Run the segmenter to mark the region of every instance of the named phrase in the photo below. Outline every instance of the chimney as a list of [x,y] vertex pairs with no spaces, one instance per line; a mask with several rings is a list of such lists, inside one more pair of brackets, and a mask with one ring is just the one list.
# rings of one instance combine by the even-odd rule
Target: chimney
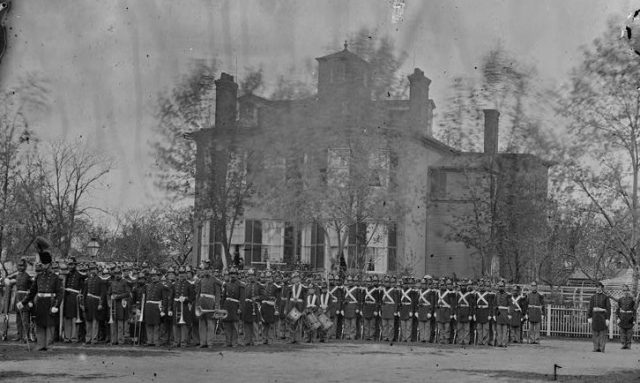
[[215,80],[216,90],[216,100],[215,125],[217,129],[226,129],[231,128],[235,125],[237,113],[237,92],[238,86],[234,81],[234,77],[226,73],[222,73],[219,80]]
[[498,150],[498,130],[499,112],[494,109],[484,109],[484,153],[493,155],[497,154]]
[[431,112],[430,108],[431,104],[429,98],[429,88],[431,81],[430,79],[424,76],[424,72],[416,67],[412,75],[407,76],[410,82],[409,118],[409,122],[412,128],[423,131],[428,135],[432,135],[432,129],[429,116]]

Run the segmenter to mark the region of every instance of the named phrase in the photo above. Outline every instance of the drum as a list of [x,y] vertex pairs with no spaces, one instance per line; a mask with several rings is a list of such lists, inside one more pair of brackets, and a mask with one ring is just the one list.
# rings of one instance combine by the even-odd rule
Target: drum
[[333,322],[324,314],[320,314],[318,317],[318,321],[320,322],[321,326],[324,331],[328,331],[333,325]]
[[318,319],[315,314],[311,313],[310,313],[305,316],[306,324],[310,329],[315,330],[319,329],[322,325],[320,321]]
[[300,318],[302,314],[300,312],[297,308],[293,307],[289,312],[287,315],[286,320],[290,323],[296,323]]

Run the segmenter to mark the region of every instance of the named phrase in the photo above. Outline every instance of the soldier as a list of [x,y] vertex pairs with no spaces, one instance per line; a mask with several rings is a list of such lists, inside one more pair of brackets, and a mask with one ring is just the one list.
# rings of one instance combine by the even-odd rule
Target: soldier
[[489,281],[481,281],[479,284],[479,290],[476,295],[476,315],[475,319],[476,323],[477,338],[477,342],[483,345],[489,344],[490,338],[489,339],[490,334],[489,330],[490,324],[493,319],[493,315],[495,311],[494,302],[491,294]]
[[287,337],[286,309],[287,303],[287,298],[289,294],[289,287],[287,282],[281,273],[276,273],[274,280],[274,287],[277,293],[276,298],[276,310],[274,326],[275,332],[275,337],[281,339],[286,339]]
[[107,293],[111,282],[111,276],[110,269],[106,267],[99,269],[99,277],[104,289],[105,299],[103,303],[103,310],[99,312],[98,319],[99,324],[98,339],[101,342],[110,342],[110,326],[108,323],[110,315],[111,305],[107,297]]
[[474,294],[466,289],[472,284],[463,282],[457,295],[457,329],[456,333],[457,339],[457,343],[461,345],[466,345],[470,344],[470,324],[473,320],[475,313],[475,308],[476,302]]
[[362,290],[365,296],[362,311],[364,339],[371,341],[374,337],[376,332],[376,320],[380,307],[380,298],[381,294],[380,289],[376,286],[374,286],[373,278],[370,276],[368,280],[368,286],[365,286]]
[[25,306],[33,307],[34,305],[37,344],[37,350],[42,351],[46,351],[53,342],[55,319],[59,310],[61,287],[59,278],[50,269],[52,258],[51,254],[48,249],[48,241],[39,246],[39,257],[42,269],[41,273],[37,275],[28,293],[17,305],[18,310],[22,311]]
[[609,326],[609,319],[611,312],[610,300],[603,292],[604,285],[600,282],[597,283],[596,294],[593,295],[590,300],[588,314],[588,322],[592,327],[593,343],[594,347],[593,352],[605,352],[606,340],[606,331]]
[[417,307],[418,331],[418,341],[425,343],[430,340],[431,334],[431,322],[435,303],[434,298],[434,290],[431,289],[431,278],[429,275],[425,275],[421,281]]
[[449,339],[450,333],[450,324],[452,319],[455,319],[455,313],[457,300],[455,293],[452,289],[447,289],[447,285],[452,286],[451,279],[446,282],[443,279],[440,283],[440,288],[437,294],[437,301],[434,315],[438,326],[438,343],[443,344],[450,343],[453,339]]
[[108,291],[109,301],[111,306],[110,321],[112,320],[110,332],[110,337],[112,345],[124,344],[125,340],[125,323],[127,323],[128,317],[128,313],[129,301],[131,297],[131,291],[128,282],[123,278],[123,274],[120,268],[116,267],[113,272],[114,274],[114,280],[110,285]]
[[[335,312],[335,308],[332,304],[335,299],[329,292],[327,284],[321,284],[321,292],[319,296],[319,308],[318,313],[323,314],[330,319],[335,317]],[[320,329],[319,334],[320,342],[323,343],[327,340],[328,335],[332,330],[335,326],[335,322],[332,321],[332,326],[328,329]],[[333,311],[334,315],[332,316]]]
[[[315,286],[312,282],[308,287],[305,302],[305,308],[304,315],[310,315],[317,316],[319,309],[319,299],[316,290]],[[316,330],[312,327],[308,326],[305,330],[307,343],[312,343],[317,334]]]
[[160,346],[160,328],[162,324],[161,319],[166,315],[165,311],[165,307],[163,302],[167,301],[166,296],[167,292],[164,285],[160,282],[160,278],[157,269],[152,269],[149,273],[151,280],[145,287],[144,315],[143,319],[146,329],[147,346]]
[[618,300],[618,306],[616,311],[617,323],[620,328],[620,336],[622,345],[622,349],[630,349],[632,339],[634,323],[636,318],[636,311],[635,302],[632,296],[628,285],[624,285],[623,290],[624,296]]
[[173,286],[173,297],[172,302],[173,310],[173,321],[172,326],[174,339],[172,344],[176,347],[184,347],[189,345],[189,339],[188,323],[192,321],[191,306],[194,299],[195,293],[193,285],[187,279],[187,273],[185,267],[180,266],[178,270],[179,275],[177,280]]
[[300,314],[304,313],[306,290],[300,282],[300,276],[296,271],[291,278],[292,284],[290,287],[287,303],[287,319],[289,323],[289,331],[291,338],[290,343],[294,344],[297,343],[301,335],[300,333],[302,325],[300,325],[301,319],[293,320],[289,318],[289,313],[295,308]]
[[505,283],[502,279],[498,285],[498,293],[496,294],[495,311],[494,311],[496,319],[496,345],[500,347],[507,347],[508,338],[508,332],[511,321],[511,298],[505,290]]
[[241,312],[240,306],[241,292],[242,287],[238,279],[238,273],[237,269],[233,268],[228,272],[229,282],[223,285],[222,301],[223,309],[227,310],[228,313],[227,317],[223,320],[224,326],[226,345],[228,347],[232,347],[237,344],[238,338],[238,323]]
[[160,282],[163,288],[162,302],[163,312],[165,315],[161,316],[160,337],[160,345],[172,345],[174,338],[173,330],[174,302],[174,285],[176,281],[176,273],[174,267],[169,267],[164,274],[165,274],[163,279],[162,277]]
[[141,344],[146,344],[147,340],[146,335],[146,328],[140,320],[139,316],[143,314],[143,306],[145,305],[144,301],[146,300],[146,277],[145,273],[141,271],[137,277],[135,285],[132,292],[134,305],[133,305],[137,315],[136,316],[134,324],[134,343]]
[[333,321],[333,325],[329,331],[328,337],[331,339],[337,339],[342,336],[342,331],[341,327],[343,323],[342,314],[345,288],[342,285],[338,276],[329,275],[329,287],[328,292],[331,297],[329,304],[329,318]]
[[516,285],[514,289],[513,293],[511,297],[511,306],[510,337],[511,337],[510,341],[514,343],[522,343],[521,334],[521,330],[522,324],[525,319],[526,314],[527,310],[527,303],[526,296],[522,294],[520,286]]
[[361,289],[356,284],[352,276],[348,276],[347,280],[347,284],[345,288],[345,300],[342,312],[344,319],[344,329],[343,338],[350,340],[355,340],[357,331],[356,322],[357,317],[360,313],[362,300],[360,296]]
[[198,332],[199,324],[195,315],[195,311],[196,305],[194,304],[195,300],[195,294],[197,283],[199,280],[199,276],[197,270],[189,265],[185,265],[186,278],[187,282],[191,285],[192,296],[191,301],[187,304],[189,315],[189,320],[187,320],[187,327],[188,331],[187,340],[188,338],[187,345],[199,345],[199,330]]
[[259,337],[259,324],[261,320],[260,315],[260,298],[264,293],[264,289],[256,280],[255,270],[249,269],[247,273],[247,282],[244,288],[242,314],[245,346],[252,346],[259,342],[258,335]]
[[399,309],[400,331],[400,335],[398,341],[403,342],[409,342],[411,339],[411,327],[413,318],[414,306],[414,302],[412,298],[413,286],[411,278],[407,277],[403,279],[403,286],[401,290],[401,296]]
[[526,317],[529,322],[529,342],[533,344],[538,344],[540,337],[540,328],[544,311],[543,312],[544,304],[544,296],[537,292],[537,284],[534,280],[531,285],[531,291],[527,297],[528,305]]
[[[6,293],[11,291],[11,287],[14,283],[16,288],[15,299],[16,305],[26,297],[33,283],[31,276],[26,272],[27,264],[26,260],[23,258],[17,263],[18,272],[14,275],[10,277],[10,281],[7,285],[7,289]],[[23,307],[22,310],[16,308],[16,320],[17,336],[13,341],[19,341],[26,342],[29,335],[30,321],[30,312],[29,307]]]
[[[215,297],[219,295],[218,291],[221,285],[221,281],[217,281],[211,274],[211,270],[208,262],[203,263],[201,267],[202,271],[202,278],[197,282],[196,289],[196,306],[203,310],[212,310],[216,308],[218,300]],[[216,325],[216,321],[211,312],[202,312],[198,320],[199,322],[199,339],[201,348],[213,347],[215,337]]]
[[95,263],[91,263],[89,267],[89,276],[86,278],[83,293],[85,305],[85,310],[86,332],[85,344],[96,344],[98,341],[99,321],[104,317],[102,314],[106,305],[106,290],[104,289],[104,285],[97,273],[97,266]]
[[385,341],[392,341],[393,339],[394,322],[398,312],[398,307],[401,296],[401,292],[395,288],[392,284],[395,281],[386,275],[384,278],[384,286],[382,289],[382,294],[381,311],[380,313],[382,321],[381,338]]
[[261,318],[263,326],[263,332],[264,344],[268,344],[271,339],[272,343],[275,339],[276,319],[279,315],[277,306],[277,302],[280,292],[280,288],[277,287],[273,281],[273,274],[269,271],[267,271],[264,276],[265,282],[262,292],[260,307]]

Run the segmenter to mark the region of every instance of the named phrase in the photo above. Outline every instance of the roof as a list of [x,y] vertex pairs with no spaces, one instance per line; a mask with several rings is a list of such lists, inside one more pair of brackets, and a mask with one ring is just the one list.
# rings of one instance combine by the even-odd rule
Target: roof
[[362,58],[354,53],[348,50],[347,46],[345,44],[345,48],[341,51],[320,57],[317,57],[316,60],[323,61],[333,59],[339,59],[354,60],[359,61],[367,65],[370,65],[367,61]]

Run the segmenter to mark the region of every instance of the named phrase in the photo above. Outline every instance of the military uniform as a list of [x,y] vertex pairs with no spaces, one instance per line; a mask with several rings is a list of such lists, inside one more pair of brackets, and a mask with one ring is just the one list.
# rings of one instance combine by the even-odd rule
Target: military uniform
[[[222,306],[228,313],[227,317],[223,320],[225,333],[226,345],[227,347],[231,347],[237,345],[238,331],[239,312],[241,312],[240,307],[240,302],[242,291],[242,286],[238,280],[233,279],[228,282],[224,283],[223,287],[222,302]],[[238,271],[231,269],[230,275],[236,276]]]
[[[129,284],[125,279],[120,278],[120,279],[117,278],[111,282],[108,292],[110,308],[110,317],[113,316],[113,322],[110,327],[111,333],[111,340],[113,344],[124,344],[125,338],[125,324],[127,324],[130,299],[131,295]],[[116,269],[115,273],[119,273],[120,271]]]
[[[30,275],[23,269],[23,271],[19,271],[16,275],[11,278],[15,281],[15,290],[16,288],[15,299],[16,305],[24,299],[28,294],[33,281]],[[30,322],[30,311],[28,306],[21,309],[23,310],[18,310],[16,306],[16,316],[17,340],[24,341],[29,334]],[[20,263],[26,270],[26,261]],[[11,288],[7,286],[7,291],[4,293],[10,293]]]
[[264,290],[262,286],[257,282],[253,281],[247,283],[244,287],[242,299],[242,315],[244,338],[245,345],[251,346],[255,344],[259,335],[259,329],[258,327],[261,320],[260,313],[260,299],[263,294]]
[[380,289],[372,284],[374,280],[370,279],[370,287],[363,287],[364,301],[362,310],[364,339],[371,340],[375,337],[376,331],[376,321],[380,309],[381,293]]
[[[300,313],[304,313],[306,293],[306,289],[299,281],[299,277],[294,274],[293,280],[296,280],[290,287],[287,305],[287,314],[291,312],[295,307]],[[296,321],[287,319],[289,326],[289,332],[291,339],[291,343],[297,343],[301,335],[300,332],[302,327],[301,324],[301,318]]]
[[392,281],[391,279],[384,279],[385,285],[382,290],[382,300],[380,313],[382,321],[381,338],[386,341],[392,341],[394,337],[394,326],[395,318],[399,315],[398,310],[400,300],[402,294],[400,290],[391,285]]
[[20,303],[20,310],[25,306],[34,305],[37,345],[37,350],[46,350],[53,342],[54,333],[57,322],[57,313],[60,302],[61,286],[59,277],[47,267],[41,273],[37,275],[27,295]]
[[618,300],[618,306],[616,311],[617,321],[620,328],[620,336],[622,345],[622,349],[629,349],[632,341],[634,324],[636,317],[636,310],[634,298],[629,293],[629,289],[626,285],[624,288],[626,295],[622,297]]
[[[490,291],[485,290],[485,285],[481,285],[478,292],[476,294],[476,315],[475,319],[477,335],[477,342],[482,345],[487,345],[490,341],[490,327],[495,312],[494,301],[494,294]],[[486,286],[488,287],[488,282]]]
[[[144,310],[144,314],[143,321],[146,328],[147,346],[159,346],[161,341],[160,338],[160,327],[162,323],[161,319],[165,316],[165,312],[166,306],[162,306],[167,300],[165,286],[158,280],[152,281],[145,286],[144,295],[145,293]],[[152,270],[150,274],[153,278],[158,278],[157,271]]]
[[[263,295],[261,298],[261,315],[263,326],[263,330],[264,344],[268,344],[270,339],[272,342],[275,338],[275,329],[276,322],[279,317],[278,306],[277,306],[280,294],[281,287],[269,280],[264,286]],[[266,278],[272,278],[269,273]]]
[[[210,275],[210,271],[206,269],[204,276],[198,282],[196,289],[196,305],[200,307],[203,310],[211,310],[215,309],[218,301],[215,297],[220,295],[218,291],[221,284],[215,278]],[[201,347],[212,347],[215,339],[216,321],[213,316],[213,313],[202,313],[199,318],[199,339]]]
[[344,319],[344,329],[343,338],[350,340],[355,340],[357,332],[356,323],[362,307],[362,292],[360,287],[355,285],[350,275],[347,285],[344,289],[345,298],[342,311]]
[[[611,310],[610,302],[609,298],[600,291],[593,295],[590,299],[588,314],[588,319],[592,327],[592,334],[593,338],[594,352],[605,352],[607,332]],[[598,288],[602,289],[603,285],[600,283]]]
[[147,340],[146,333],[146,326],[144,326],[144,322],[140,321],[140,317],[144,318],[144,301],[146,301],[146,277],[144,273],[140,273],[138,277],[135,285],[132,290],[132,300],[133,302],[132,307],[136,312],[133,325],[134,325],[133,334],[134,342],[141,344],[146,344]]
[[[319,311],[319,296],[316,294],[314,285],[309,285],[305,299],[305,315],[312,315],[316,317]],[[312,343],[317,334],[317,330],[309,326],[305,326],[305,337],[307,343]]]
[[436,291],[430,288],[430,279],[427,275],[422,281],[421,289],[419,293],[417,309],[418,319],[418,340],[424,343],[431,340],[432,322],[435,304],[435,295]]
[[[532,291],[527,297],[528,302],[527,313],[527,318],[529,322],[529,332],[528,334],[530,343],[535,344],[539,343],[542,318],[544,314],[544,296],[536,291]],[[537,286],[534,281],[533,286]]]
[[454,319],[456,310],[457,298],[454,291],[446,288],[442,283],[437,293],[437,300],[435,312],[435,316],[438,327],[438,340],[440,344],[450,343],[453,339],[449,339],[451,330],[450,325],[452,319]]
[[476,312],[476,298],[474,293],[470,291],[466,291],[466,286],[463,286],[457,295],[457,329],[456,327],[457,344],[466,345],[470,344],[470,339],[471,323],[474,319]]
[[[194,299],[195,293],[193,285],[186,279],[180,279],[173,284],[173,300],[172,304],[173,308],[173,324],[174,346],[181,347],[185,346],[189,344],[189,334],[188,327],[192,320],[191,307]],[[184,275],[185,271],[180,268],[180,276]],[[182,321],[186,323],[179,323]]]
[[343,286],[339,284],[340,280],[336,277],[330,276],[329,281],[330,285],[327,293],[332,297],[329,301],[328,315],[334,325],[328,330],[328,338],[337,339],[342,336],[342,331],[341,327],[342,323],[342,310],[344,299],[344,290]]
[[79,341],[80,339],[78,333],[79,327],[76,322],[82,319],[82,314],[79,306],[84,299],[82,292],[85,282],[85,278],[78,270],[74,269],[67,274],[65,283],[64,296],[64,310],[63,314],[64,326],[64,342]]
[[413,314],[415,310],[413,296],[413,288],[408,285],[412,283],[408,278],[405,282],[405,287],[400,290],[401,296],[399,309],[400,333],[399,341],[409,342],[411,339],[411,328],[414,315]]
[[515,293],[511,297],[510,307],[511,306],[510,340],[510,341],[518,344],[522,342],[521,334],[522,324],[525,319],[527,311],[527,300],[526,296],[520,293],[520,289],[517,285]]
[[511,322],[511,295],[504,291],[504,284],[499,285],[502,290],[498,291],[495,296],[495,308],[494,315],[496,319],[496,345],[502,347],[506,347],[508,342],[508,333]]
[[[106,292],[104,281],[94,273],[86,279],[83,291],[85,306],[86,334],[86,343],[96,344],[98,340],[99,322],[104,319],[107,306],[106,303]],[[95,270],[95,266],[91,268]]]

